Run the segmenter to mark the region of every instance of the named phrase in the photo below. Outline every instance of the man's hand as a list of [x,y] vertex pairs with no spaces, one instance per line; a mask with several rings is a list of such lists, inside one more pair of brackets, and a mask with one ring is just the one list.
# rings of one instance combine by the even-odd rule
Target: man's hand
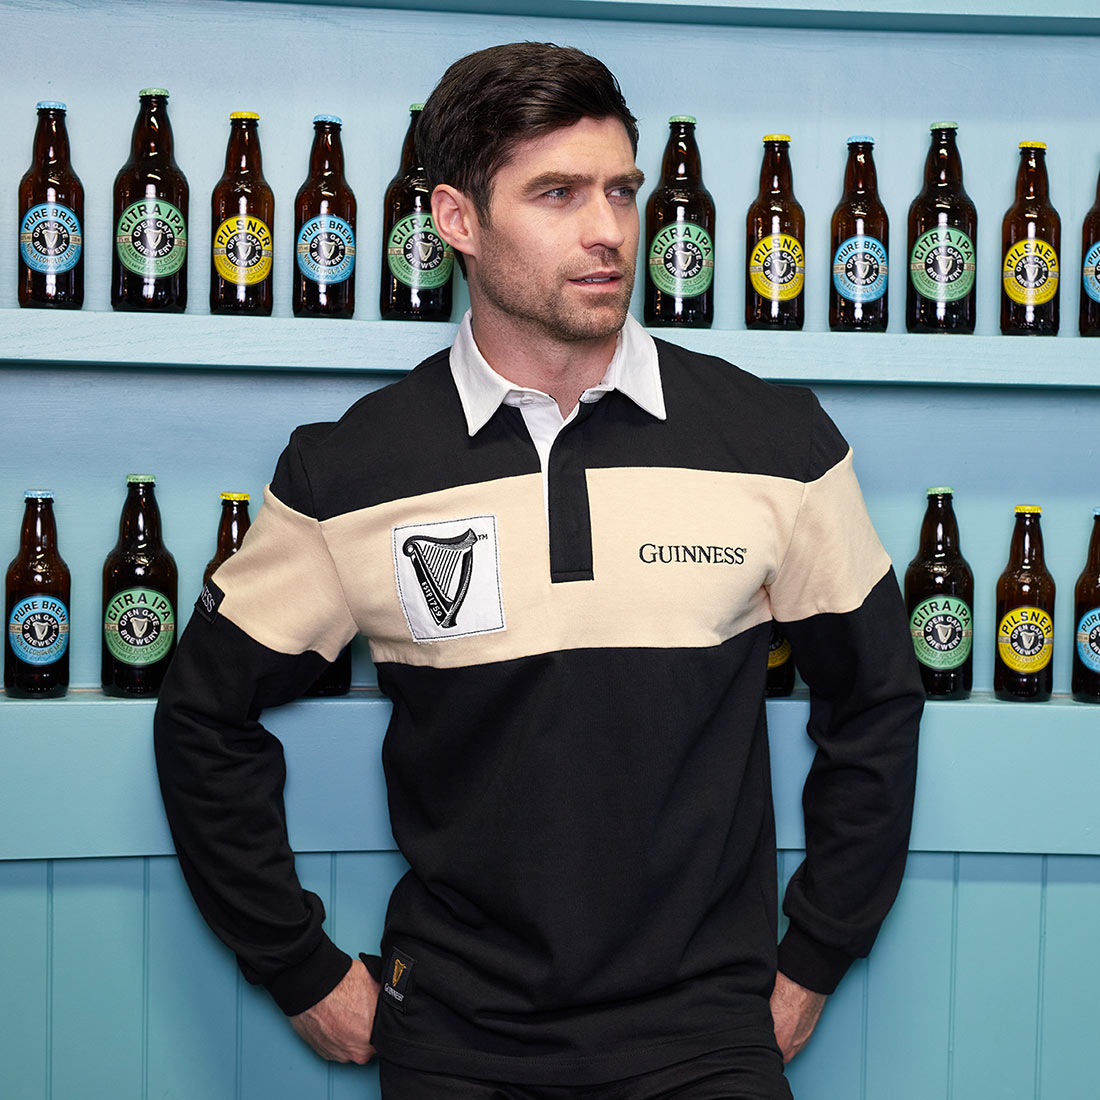
[[365,1064],[375,1055],[370,1039],[380,988],[360,960],[355,960],[341,982],[323,999],[309,1009],[290,1018],[290,1023],[299,1036],[318,1054],[327,1060]]
[[798,984],[781,973],[777,973],[776,983],[770,1002],[776,1039],[785,1063],[801,1051],[808,1041],[820,1016],[826,999],[826,995],[813,992]]

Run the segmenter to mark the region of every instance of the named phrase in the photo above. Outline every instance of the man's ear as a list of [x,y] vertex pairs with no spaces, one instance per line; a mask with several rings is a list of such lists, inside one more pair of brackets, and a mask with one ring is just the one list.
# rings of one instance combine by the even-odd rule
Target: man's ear
[[477,251],[479,223],[476,210],[470,198],[463,192],[447,184],[439,184],[434,188],[431,198],[433,220],[438,233],[452,248],[468,257],[476,255]]

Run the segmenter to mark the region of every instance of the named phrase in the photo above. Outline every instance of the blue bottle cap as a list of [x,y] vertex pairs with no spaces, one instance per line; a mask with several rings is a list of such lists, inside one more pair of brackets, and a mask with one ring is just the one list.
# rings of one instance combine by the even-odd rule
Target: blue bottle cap
[[873,145],[874,141],[873,137],[864,135],[857,135],[855,136],[851,136],[847,138],[847,144],[862,143]]
[[57,101],[39,101],[36,105],[36,110],[54,110],[67,111],[67,107],[65,103]]
[[53,490],[26,490],[24,494],[25,499],[53,499],[54,495]]
[[319,114],[313,117],[313,123],[331,123],[337,125],[342,125],[342,121],[340,117],[332,114]]

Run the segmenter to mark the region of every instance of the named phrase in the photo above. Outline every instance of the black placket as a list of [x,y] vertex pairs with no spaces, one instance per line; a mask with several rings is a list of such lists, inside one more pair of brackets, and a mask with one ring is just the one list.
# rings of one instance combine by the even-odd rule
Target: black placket
[[586,473],[586,422],[600,402],[581,402],[576,415],[557,435],[551,448],[546,474],[551,582],[556,583],[594,580],[591,520]]

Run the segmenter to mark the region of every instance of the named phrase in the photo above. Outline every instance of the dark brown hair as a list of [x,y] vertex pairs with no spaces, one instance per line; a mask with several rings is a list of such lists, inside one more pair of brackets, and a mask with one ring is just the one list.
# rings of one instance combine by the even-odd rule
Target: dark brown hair
[[509,162],[517,144],[589,118],[617,117],[623,124],[636,154],[638,139],[637,122],[627,107],[616,78],[601,61],[577,49],[548,43],[522,42],[490,47],[463,57],[449,67],[426,102],[417,125],[417,147],[431,187],[445,182],[470,197],[483,223],[487,224],[494,175]]

